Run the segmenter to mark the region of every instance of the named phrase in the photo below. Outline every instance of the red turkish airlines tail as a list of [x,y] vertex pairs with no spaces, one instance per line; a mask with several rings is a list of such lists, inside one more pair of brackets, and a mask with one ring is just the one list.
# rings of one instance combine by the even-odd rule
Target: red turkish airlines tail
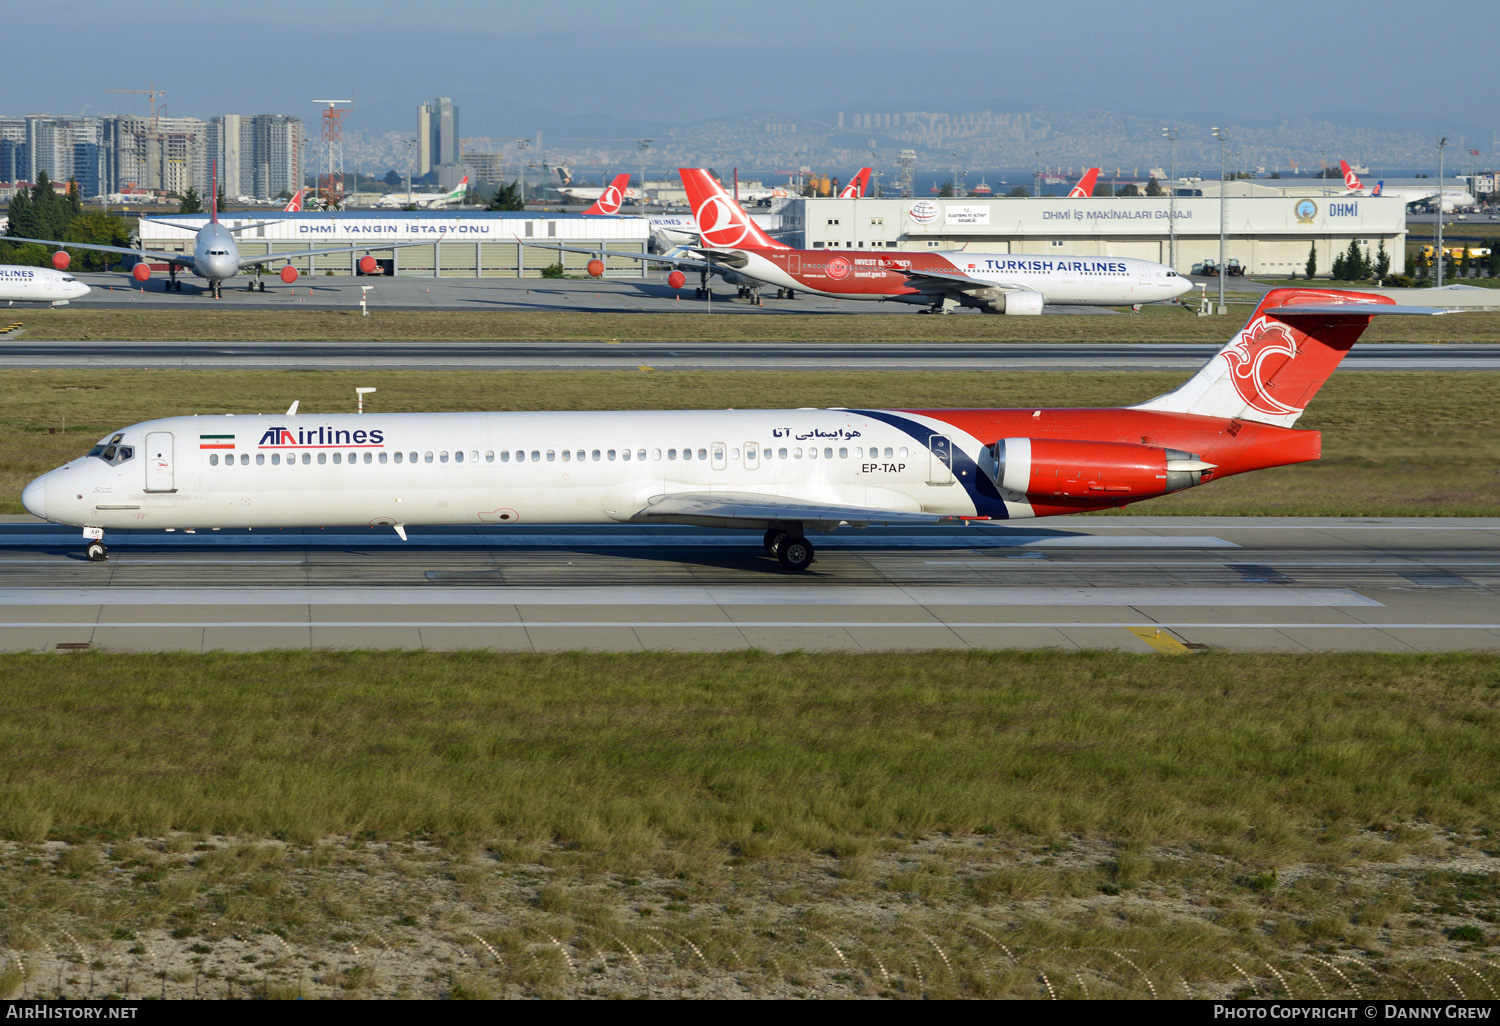
[[303,210],[303,195],[307,189],[303,188],[298,190],[290,199],[284,208],[284,212],[298,212]]
[[1086,198],[1091,197],[1099,174],[1101,169],[1096,167],[1088,169],[1077,184],[1068,194],[1069,198]]
[[704,245],[711,248],[789,249],[789,247],[772,239],[761,230],[706,169],[680,168],[679,172]]
[[872,167],[864,167],[854,176],[850,180],[840,193],[838,198],[859,198],[863,197],[867,188],[872,171]]
[[619,213],[628,185],[629,173],[623,173],[616,176],[610,184],[603,191],[599,198],[587,209],[581,212],[586,215],[613,215]]
[[1361,180],[1346,161],[1341,159],[1340,165],[1346,187],[1352,191],[1361,190],[1363,187]]

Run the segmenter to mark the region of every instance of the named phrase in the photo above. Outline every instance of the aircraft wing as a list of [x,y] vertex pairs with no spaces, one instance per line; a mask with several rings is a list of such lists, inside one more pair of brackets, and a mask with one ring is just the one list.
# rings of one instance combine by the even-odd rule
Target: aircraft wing
[[52,247],[79,249],[113,253],[137,257],[144,260],[188,266],[192,264],[192,254],[153,251],[127,247],[118,247],[98,244],[36,239],[13,236],[0,236],[0,241],[36,243]]
[[962,518],[939,514],[891,510],[809,501],[795,498],[748,493],[710,492],[669,494],[659,498],[628,518],[632,522],[666,522],[707,526],[757,528],[772,522],[797,521],[817,529],[830,530],[843,522],[861,528],[872,524],[929,525],[961,522]]
[[417,241],[398,243],[389,242],[318,248],[291,252],[280,252],[249,256],[241,255],[238,264],[241,268],[274,261],[281,261],[322,254],[337,253],[367,252],[421,245],[432,245],[432,242]]
[[712,269],[718,266],[707,260],[697,260],[669,254],[659,255],[637,252],[615,251],[598,248],[567,246],[534,242],[517,239],[522,245],[557,252],[569,252],[601,257],[608,256],[656,263],[699,270]]
[[1006,282],[987,278],[981,279],[955,271],[943,271],[931,269],[913,270],[903,271],[909,284],[925,290],[936,291],[974,291],[982,289],[998,289],[1012,291],[1034,291],[1018,283]]

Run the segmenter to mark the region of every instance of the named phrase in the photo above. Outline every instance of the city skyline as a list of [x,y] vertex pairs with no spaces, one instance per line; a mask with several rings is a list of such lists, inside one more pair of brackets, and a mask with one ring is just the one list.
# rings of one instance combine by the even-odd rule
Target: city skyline
[[1147,120],[1261,123],[1297,118],[1332,120],[1354,115],[1421,121],[1430,135],[1468,135],[1489,147],[1492,115],[1482,91],[1453,89],[1439,98],[1407,82],[1394,32],[1405,9],[1388,0],[1371,0],[1353,19],[1330,7],[1269,0],[1250,12],[1222,2],[1197,5],[1189,18],[1158,10],[1137,14],[1097,0],[1076,0],[1065,24],[1033,5],[1001,4],[965,16],[924,17],[891,0],[816,9],[770,0],[752,8],[713,4],[684,17],[678,7],[579,0],[559,10],[503,9],[470,0],[452,0],[440,17],[411,15],[409,5],[373,0],[352,14],[337,14],[274,0],[254,8],[265,29],[264,44],[237,52],[256,56],[238,67],[213,40],[162,47],[163,27],[181,22],[181,8],[155,0],[140,0],[127,17],[111,18],[94,9],[27,7],[8,13],[7,26],[19,38],[66,39],[72,59],[67,76],[55,76],[55,54],[45,46],[17,47],[8,62],[6,113],[146,113],[146,97],[126,98],[108,90],[160,88],[173,116],[207,117],[248,106],[297,116],[312,125],[318,96],[353,96],[350,127],[412,133],[416,107],[440,93],[463,105],[470,137],[528,137],[541,119],[612,116],[625,136],[662,124],[681,126],[759,112],[812,118],[835,112],[1081,109],[1104,107]]

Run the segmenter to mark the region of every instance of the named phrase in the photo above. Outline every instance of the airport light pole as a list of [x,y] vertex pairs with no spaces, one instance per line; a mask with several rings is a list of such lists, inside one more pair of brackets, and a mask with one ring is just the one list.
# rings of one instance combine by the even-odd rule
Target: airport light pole
[[412,186],[413,154],[417,144],[416,140],[406,140],[407,169],[406,180],[408,194],[408,207],[413,204]]
[[644,218],[646,214],[646,192],[645,188],[647,155],[653,140],[648,138],[638,140],[638,144],[640,171],[638,204],[639,216]]
[[1217,269],[1218,273],[1218,313],[1222,315],[1227,312],[1225,297],[1226,200],[1227,194],[1226,188],[1227,182],[1226,149],[1229,133],[1227,127],[1214,126],[1212,130],[1215,137],[1220,141],[1221,165],[1219,219],[1219,260]]
[[1175,126],[1162,128],[1163,136],[1168,139],[1170,144],[1170,164],[1168,190],[1169,194],[1169,257],[1168,266],[1175,270],[1175,200],[1176,186],[1175,159],[1176,143],[1178,136],[1178,131]]
[[1444,152],[1447,142],[1447,137],[1441,137],[1437,144],[1439,160],[1436,229],[1436,243],[1434,257],[1437,269],[1436,276],[1436,286],[1441,288],[1443,284],[1444,256],[1442,236],[1443,223],[1442,196],[1444,169]]
[[526,201],[525,196],[526,182],[525,184],[526,170],[524,152],[531,140],[519,137],[516,141],[518,148],[518,172],[521,202],[524,210]]

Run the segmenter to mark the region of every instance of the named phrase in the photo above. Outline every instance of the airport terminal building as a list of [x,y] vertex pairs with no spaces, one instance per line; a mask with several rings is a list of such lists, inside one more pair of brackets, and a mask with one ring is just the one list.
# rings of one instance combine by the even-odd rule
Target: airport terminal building
[[[788,208],[785,214],[800,219],[806,249],[886,248],[907,250],[958,249],[979,252],[1133,257],[1171,264],[1181,273],[1191,273],[1195,264],[1219,259],[1220,199],[1191,197],[1046,198],[806,199]],[[1343,196],[1296,197],[1230,196],[1224,200],[1225,258],[1238,260],[1250,274],[1272,277],[1303,276],[1311,246],[1316,246],[1318,274],[1329,274],[1334,257],[1346,252],[1352,239],[1373,259],[1383,242],[1394,274],[1405,272],[1405,204],[1398,199]],[[1176,224],[1175,259],[1169,259],[1169,224]]]
[[[369,246],[356,252],[297,258],[291,262],[302,275],[355,275],[359,258],[368,253],[380,264],[380,273],[407,277],[540,278],[543,268],[561,262],[567,274],[585,274],[590,256],[544,248],[527,243],[607,248],[619,252],[645,253],[649,232],[644,219],[555,213],[461,211],[389,211],[355,210],[344,212],[246,212],[220,217],[225,227],[255,226],[236,232],[237,248],[246,256],[350,245]],[[168,252],[192,252],[194,233],[208,220],[206,215],[162,215],[158,220],[141,220],[139,232],[142,248]],[[641,278],[649,265],[641,261],[605,259],[605,278]],[[265,264],[267,273],[276,274],[280,264]],[[389,243],[423,243],[391,249]]]

